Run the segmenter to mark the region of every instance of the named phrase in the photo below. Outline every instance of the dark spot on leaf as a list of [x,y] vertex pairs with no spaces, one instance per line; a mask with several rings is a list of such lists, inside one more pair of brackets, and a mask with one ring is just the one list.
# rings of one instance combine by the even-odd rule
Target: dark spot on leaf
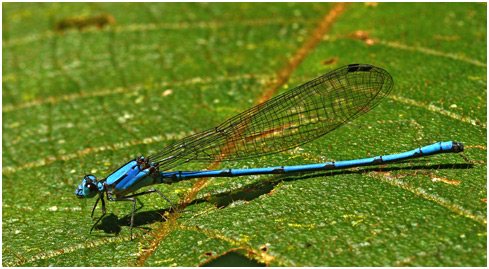
[[312,244],[308,242],[304,244],[304,248],[305,246],[307,248],[312,246]]
[[324,65],[329,65],[337,63],[339,59],[337,58],[328,58],[330,59],[323,60],[322,63]]
[[55,29],[60,32],[66,31],[71,29],[82,30],[88,27],[96,27],[99,29],[101,29],[108,25],[112,25],[115,24],[115,20],[113,16],[108,14],[100,14],[95,16],[83,17],[73,17],[65,18],[60,20],[55,23]]
[[212,256],[213,254],[213,253],[209,251],[204,254],[206,256]]
[[262,245],[260,248],[261,251],[266,252],[268,249],[269,248],[265,245]]

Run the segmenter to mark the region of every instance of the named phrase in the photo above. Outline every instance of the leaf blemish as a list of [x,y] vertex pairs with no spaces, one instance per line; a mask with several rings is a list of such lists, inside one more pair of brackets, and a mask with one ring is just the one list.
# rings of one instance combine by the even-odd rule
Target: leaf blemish
[[99,14],[99,15],[84,17],[81,16],[77,17],[73,17],[65,18],[60,20],[55,23],[55,29],[60,32],[71,29],[82,30],[88,27],[93,26],[98,27],[96,28],[101,29],[108,25],[112,25],[115,24],[115,19],[112,15],[108,14]]

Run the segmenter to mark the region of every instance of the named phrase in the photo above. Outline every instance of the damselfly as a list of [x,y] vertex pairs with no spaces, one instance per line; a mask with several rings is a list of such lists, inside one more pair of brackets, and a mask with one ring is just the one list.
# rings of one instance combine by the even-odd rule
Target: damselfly
[[376,165],[441,153],[464,151],[460,142],[440,142],[413,150],[397,154],[354,160],[305,165],[244,169],[230,169],[195,171],[168,171],[182,164],[197,161],[232,161],[259,157],[291,149],[316,139],[369,111],[379,103],[383,97],[389,94],[393,86],[392,77],[385,70],[371,65],[361,64],[353,64],[335,70],[266,101],[233,117],[216,127],[184,138],[147,157],[142,156],[131,160],[108,176],[98,182],[94,175],[86,175],[75,192],[79,198],[90,198],[98,196],[92,211],[92,218],[99,200],[102,205],[102,214],[91,228],[90,233],[106,214],[105,198],[110,201],[128,201],[133,203],[130,227],[132,235],[136,202],[135,197],[151,193],[157,193],[167,201],[173,209],[181,212],[169,199],[156,189],[152,189],[136,193],[141,188],[156,184],[169,184],[192,178],[215,177],[229,177],[262,174],[278,174],[337,169],[370,165]]

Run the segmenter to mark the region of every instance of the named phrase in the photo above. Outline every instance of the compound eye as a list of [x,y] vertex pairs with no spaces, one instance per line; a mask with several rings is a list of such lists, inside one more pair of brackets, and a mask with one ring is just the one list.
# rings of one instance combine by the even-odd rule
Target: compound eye
[[97,189],[96,184],[89,182],[91,183],[86,183],[85,186],[87,188],[91,191],[96,191]]
[[97,185],[93,183],[89,182],[85,184],[83,188],[83,194],[86,198],[90,198],[95,196],[98,192]]

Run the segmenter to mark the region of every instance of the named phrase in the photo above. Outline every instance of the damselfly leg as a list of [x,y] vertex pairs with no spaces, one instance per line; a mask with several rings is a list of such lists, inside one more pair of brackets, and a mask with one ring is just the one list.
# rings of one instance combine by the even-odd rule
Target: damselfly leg
[[[170,204],[171,208],[178,212],[178,213],[193,212],[190,210],[179,210],[176,205],[172,203],[169,199],[156,189],[152,189],[143,192],[123,197],[123,198],[114,199],[110,199],[110,201],[129,201],[133,202],[133,207],[132,211],[130,224],[131,234],[131,241],[133,237],[133,235],[132,237],[133,232],[135,208],[136,208],[136,199],[133,198],[136,197],[152,193],[156,193],[160,195],[162,197]],[[94,213],[94,212],[99,200],[103,201],[102,202],[102,209],[103,213],[102,215],[95,223],[92,227],[90,231],[90,234],[92,231],[99,222],[106,214],[105,206],[105,202],[103,198],[99,197],[96,202],[94,207],[92,210],[92,218]]]
[[102,195],[97,200],[92,211],[91,217],[93,218],[93,215],[98,202],[100,199],[102,202],[102,216],[99,217],[90,230],[90,235],[92,231],[100,221],[106,214],[106,211],[105,202]]

